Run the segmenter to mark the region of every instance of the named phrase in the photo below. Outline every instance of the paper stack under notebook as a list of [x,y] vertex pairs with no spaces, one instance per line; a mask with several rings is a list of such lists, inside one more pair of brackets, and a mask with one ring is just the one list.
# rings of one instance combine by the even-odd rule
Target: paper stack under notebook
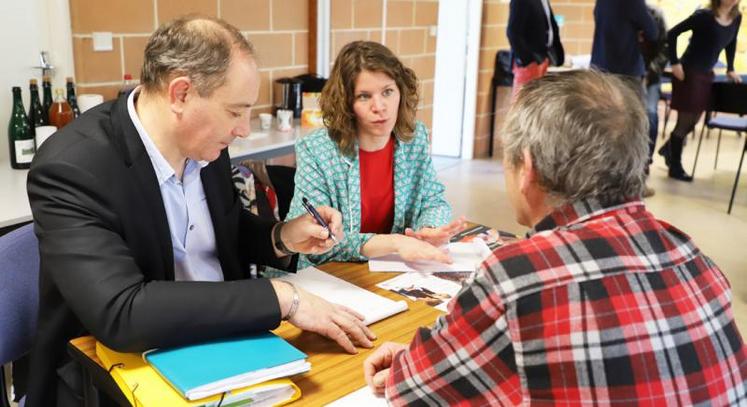
[[96,344],[96,354],[132,404],[140,406],[217,406],[236,405],[267,406],[283,404],[300,398],[300,389],[286,377],[309,371],[311,366],[306,360],[306,355],[279,337],[271,333],[246,336],[175,348],[150,351],[142,355],[116,352],[100,343]]

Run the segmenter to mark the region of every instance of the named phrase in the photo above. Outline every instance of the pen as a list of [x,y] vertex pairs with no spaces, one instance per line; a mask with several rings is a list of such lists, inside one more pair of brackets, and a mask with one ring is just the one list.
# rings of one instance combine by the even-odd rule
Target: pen
[[302,204],[308,213],[313,216],[317,223],[328,230],[329,236],[335,244],[339,243],[331,230],[329,226],[323,219],[316,209],[310,204],[306,197],[302,197]]

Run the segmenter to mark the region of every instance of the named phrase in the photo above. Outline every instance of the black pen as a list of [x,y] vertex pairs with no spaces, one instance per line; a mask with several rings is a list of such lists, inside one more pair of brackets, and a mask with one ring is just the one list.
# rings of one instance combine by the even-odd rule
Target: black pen
[[328,230],[329,234],[329,238],[331,238],[335,244],[339,243],[331,230],[329,226],[323,219],[316,209],[310,204],[306,197],[302,197],[302,205],[310,215],[314,217],[317,223]]

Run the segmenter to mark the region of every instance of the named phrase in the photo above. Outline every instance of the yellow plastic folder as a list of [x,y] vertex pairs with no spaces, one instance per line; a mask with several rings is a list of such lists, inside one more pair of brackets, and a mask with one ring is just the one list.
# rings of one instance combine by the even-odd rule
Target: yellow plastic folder
[[249,406],[280,406],[296,400],[301,397],[301,391],[291,380],[286,378],[272,380],[251,386],[239,388],[225,394],[220,394],[197,400],[190,401],[184,398],[172,387],[150,366],[143,360],[141,355],[137,353],[122,353],[113,351],[97,341],[96,346],[96,354],[132,405],[140,407],[159,406],[199,406],[212,407],[220,405],[222,407]]

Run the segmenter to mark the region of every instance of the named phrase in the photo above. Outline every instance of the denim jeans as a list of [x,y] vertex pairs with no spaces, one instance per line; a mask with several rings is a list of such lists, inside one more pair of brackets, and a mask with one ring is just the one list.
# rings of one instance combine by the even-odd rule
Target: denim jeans
[[649,145],[649,161],[651,160],[656,143],[658,132],[658,105],[661,94],[661,90],[660,83],[647,85],[646,94],[646,109],[649,121],[649,138],[650,136]]

